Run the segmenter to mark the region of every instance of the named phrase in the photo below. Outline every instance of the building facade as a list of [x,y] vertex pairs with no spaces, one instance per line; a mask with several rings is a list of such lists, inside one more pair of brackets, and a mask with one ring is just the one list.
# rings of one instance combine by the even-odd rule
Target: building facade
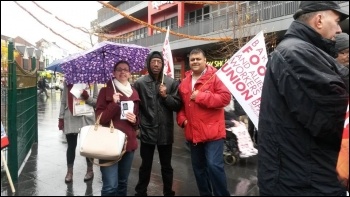
[[[187,2],[183,1],[109,1],[108,4],[118,9],[106,7],[102,8],[98,11],[98,18],[91,23],[96,25],[104,32],[108,33],[110,38],[108,40],[120,43],[135,44],[151,48],[151,50],[161,51],[165,36],[165,30],[169,25],[172,32],[169,39],[174,61],[175,78],[182,79],[185,71],[189,69],[188,62],[189,52],[194,48],[200,48],[207,53],[207,62],[215,66],[220,67],[226,60],[234,54],[235,50],[224,50],[230,45],[229,41],[222,41],[226,38],[232,38],[233,45],[238,45],[237,49],[238,51],[240,43],[244,43],[244,38],[248,38],[255,35],[263,29],[265,35],[270,35],[274,34],[276,42],[271,42],[270,46],[272,49],[283,35],[293,20],[292,16],[298,8],[300,1],[237,1],[229,2],[211,1],[201,2],[191,1]],[[349,32],[349,18],[341,24],[344,32]],[[349,9],[349,1],[337,1],[343,9]],[[132,17],[124,17],[123,14],[125,14]],[[144,23],[148,23],[147,27]]]

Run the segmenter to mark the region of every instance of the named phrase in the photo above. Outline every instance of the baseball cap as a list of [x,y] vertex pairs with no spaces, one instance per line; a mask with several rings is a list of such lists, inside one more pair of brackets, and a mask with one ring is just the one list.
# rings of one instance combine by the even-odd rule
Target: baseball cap
[[339,5],[334,1],[301,1],[299,8],[293,16],[294,19],[296,19],[300,16],[307,13],[321,11],[328,10],[332,10],[337,12],[341,15],[340,17],[340,21],[342,21],[349,17],[349,12],[346,10],[341,9]]

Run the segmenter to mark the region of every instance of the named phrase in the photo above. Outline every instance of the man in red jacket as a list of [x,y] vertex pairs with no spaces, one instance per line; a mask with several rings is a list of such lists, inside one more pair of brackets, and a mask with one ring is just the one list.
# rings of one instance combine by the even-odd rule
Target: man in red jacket
[[216,69],[211,66],[206,64],[206,59],[204,53],[201,49],[195,49],[191,51],[189,59],[191,70],[186,72],[184,78],[179,87],[179,92],[184,105],[177,115],[177,124],[185,129],[185,136],[190,145],[192,165],[196,179],[198,189],[201,196],[229,196],[224,168],[223,156],[224,138],[226,137],[224,113],[224,107],[230,103],[231,95],[229,91],[219,78],[215,75]]

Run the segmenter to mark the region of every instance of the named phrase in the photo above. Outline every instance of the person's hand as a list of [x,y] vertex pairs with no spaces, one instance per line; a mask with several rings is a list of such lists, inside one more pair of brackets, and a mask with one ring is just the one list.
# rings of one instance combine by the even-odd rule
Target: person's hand
[[187,125],[188,121],[186,119],[183,123],[183,127],[185,127]]
[[193,91],[190,97],[191,100],[195,100],[195,99],[199,92],[199,90],[194,90],[196,91]]
[[166,86],[163,84],[161,84],[159,88],[159,93],[161,97],[166,98],[167,96],[166,90],[167,90]]
[[89,97],[89,95],[87,91],[85,90],[83,90],[81,94],[81,98],[85,100],[87,100]]
[[122,94],[118,92],[116,93],[114,93],[113,96],[113,100],[116,104],[118,102],[119,103],[120,101],[120,97]]
[[59,130],[63,130],[64,126],[64,119],[60,118],[58,120],[58,126]]
[[128,121],[132,123],[136,123],[136,115],[130,112],[128,112],[127,114],[126,112],[126,117]]

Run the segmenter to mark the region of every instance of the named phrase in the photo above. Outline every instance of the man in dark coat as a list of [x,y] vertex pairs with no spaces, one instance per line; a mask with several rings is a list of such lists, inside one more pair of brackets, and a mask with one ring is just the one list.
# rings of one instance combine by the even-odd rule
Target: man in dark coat
[[138,91],[141,101],[140,106],[140,139],[141,143],[140,148],[140,153],[142,161],[139,171],[139,179],[135,189],[137,196],[143,196],[147,195],[147,188],[150,181],[154,151],[157,145],[161,167],[161,170],[163,182],[163,195],[174,196],[175,192],[172,190],[173,178],[173,169],[171,165],[172,149],[172,145],[174,141],[174,120],[173,113],[181,109],[182,103],[178,91],[179,82],[163,74],[164,62],[161,52],[155,51],[149,54],[146,64],[147,64],[148,74],[138,79],[134,84],[135,89]]
[[334,57],[336,53],[335,46],[335,35],[342,31],[338,23],[348,17],[348,11],[341,10],[338,4],[332,1],[302,1],[297,12],[293,16],[295,20],[288,29],[283,39],[269,57],[262,93],[258,130],[258,147],[259,151],[258,160],[258,183],[260,195],[282,196],[289,195],[295,196],[320,195],[335,196],[344,194],[344,189],[337,179],[336,166],[345,117],[349,94],[343,75],[338,69],[337,63]]

